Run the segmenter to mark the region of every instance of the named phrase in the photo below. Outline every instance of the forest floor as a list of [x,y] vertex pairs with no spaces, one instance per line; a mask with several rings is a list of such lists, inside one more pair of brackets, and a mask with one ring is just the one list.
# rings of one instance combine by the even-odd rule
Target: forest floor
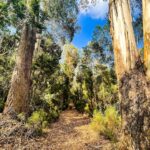
[[34,138],[29,139],[25,139],[20,137],[15,137],[15,139],[12,135],[13,141],[12,139],[8,142],[5,140],[0,139],[0,150],[110,150],[110,141],[109,141],[103,138],[105,137],[100,136],[90,128],[90,118],[87,116],[79,113],[75,110],[67,110],[63,112],[62,112],[58,121],[50,125],[50,127],[44,130],[44,134],[42,136]]

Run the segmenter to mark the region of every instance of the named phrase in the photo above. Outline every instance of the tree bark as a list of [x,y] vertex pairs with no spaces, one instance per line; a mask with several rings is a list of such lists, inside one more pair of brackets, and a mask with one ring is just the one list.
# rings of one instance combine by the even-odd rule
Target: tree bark
[[115,64],[116,72],[118,80],[126,73],[124,72],[129,72],[130,69],[134,68],[136,62],[138,57],[138,54],[135,40],[134,33],[132,25],[132,19],[130,11],[130,7],[129,0],[110,0],[110,12],[111,30],[111,34],[113,39],[113,43],[115,60]]
[[144,42],[144,59],[145,65],[147,69],[147,76],[150,80],[150,0],[145,0],[141,1],[143,2],[143,26]]
[[[138,54],[134,35],[132,23],[132,19],[130,9],[130,0],[110,0],[110,12],[111,32],[113,43],[115,62],[116,72],[118,80],[119,86],[119,97],[121,101],[121,106],[122,126],[123,144],[125,144],[121,149],[145,150],[150,149],[150,139],[149,135],[150,121],[149,122],[150,114],[150,91],[149,93],[150,83],[146,79],[144,66],[141,61]],[[145,40],[149,43],[149,38]],[[148,9],[145,11],[149,11]]]
[[23,28],[23,29],[17,55],[16,59],[16,63],[12,76],[10,88],[7,99],[4,109],[3,113],[11,115],[16,113],[17,114],[23,112],[27,113],[28,112],[29,104],[29,95],[31,83],[31,70],[33,54],[34,49],[35,45],[36,37],[35,30],[31,25],[25,24]]

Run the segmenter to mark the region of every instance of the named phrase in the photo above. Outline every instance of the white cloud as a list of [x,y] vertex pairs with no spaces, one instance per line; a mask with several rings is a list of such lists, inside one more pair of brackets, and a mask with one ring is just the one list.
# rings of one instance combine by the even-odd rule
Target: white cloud
[[91,4],[91,2],[93,0],[89,0],[90,2],[88,5],[88,8],[86,10],[82,8],[80,10],[80,15],[89,15],[91,18],[96,19],[104,19],[105,18],[108,11],[108,0],[107,1],[101,0],[97,0],[96,4]]

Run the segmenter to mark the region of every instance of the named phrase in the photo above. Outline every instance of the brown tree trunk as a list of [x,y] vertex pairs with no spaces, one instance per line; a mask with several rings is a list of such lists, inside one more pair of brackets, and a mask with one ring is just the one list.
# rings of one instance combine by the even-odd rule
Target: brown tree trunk
[[144,59],[145,65],[147,69],[147,77],[150,78],[150,0],[143,0],[143,24],[144,40]]
[[148,89],[150,88],[150,84],[146,79],[144,67],[139,58],[136,46],[132,23],[132,19],[130,9],[130,0],[110,0],[110,12],[111,32],[113,43],[115,62],[116,72],[119,83],[119,94],[121,102],[122,127],[123,143],[125,144],[121,149],[145,150],[150,149],[150,144],[149,140],[150,140],[149,134],[150,122],[149,120],[150,116],[150,93]]
[[29,25],[25,24],[23,28],[23,29],[17,55],[16,61],[16,65],[13,72],[11,82],[10,88],[7,99],[4,109],[3,113],[11,115],[12,114],[24,112],[26,113],[28,111],[29,105],[29,95],[31,83],[31,69],[33,54],[34,49],[35,45],[35,41],[36,37],[35,34],[35,30]]
[[136,44],[135,40],[134,33],[132,25],[132,18],[130,12],[130,7],[129,0],[110,0],[110,13],[111,29],[111,33],[113,40],[114,53],[115,59],[115,63],[117,78],[119,79],[127,72],[131,69],[134,68],[135,64],[136,61],[138,56]]
[[132,146],[131,150],[146,150],[150,149],[150,121],[150,90],[149,92],[150,87],[150,83],[147,79],[145,73],[144,65],[141,64],[141,60],[136,64],[135,68],[130,71],[130,73],[125,74],[121,80],[120,79],[119,89],[121,101],[122,122],[122,129],[124,138],[123,141],[126,145],[124,145],[130,149],[129,146]]

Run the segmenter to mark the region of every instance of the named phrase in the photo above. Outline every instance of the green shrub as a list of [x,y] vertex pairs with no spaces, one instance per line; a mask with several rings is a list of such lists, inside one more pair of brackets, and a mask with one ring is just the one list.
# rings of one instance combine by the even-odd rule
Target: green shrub
[[86,104],[85,108],[84,106],[84,111],[89,114],[90,114],[89,104]]
[[[50,44],[51,46],[51,39],[47,38],[50,40],[46,40],[46,45],[42,45],[44,46],[44,52],[38,53],[35,59],[34,57],[32,72],[33,81],[32,82],[31,105],[30,103],[31,108],[31,112],[34,112],[40,110],[38,109],[42,109],[47,113],[46,120],[50,123],[54,121],[59,117],[59,113],[65,106],[65,100],[67,99],[64,93],[65,93],[65,86],[66,88],[65,82],[65,78],[64,74],[60,71],[59,60],[60,60],[61,52],[60,48],[58,48],[58,46],[53,47],[49,47]],[[51,52],[53,49],[56,53]]]
[[52,108],[51,106],[51,109],[48,114],[47,119],[49,123],[52,122],[56,121],[59,117],[59,113],[60,113],[57,106],[53,106]]
[[24,114],[23,112],[17,115],[17,119],[22,122],[25,122],[26,120],[25,112]]
[[4,100],[0,98],[0,112],[2,112],[4,107]]
[[73,104],[75,104],[75,108],[80,112],[83,113],[84,111],[84,109],[86,105],[86,101],[84,100],[81,100],[77,101]]
[[93,118],[91,124],[92,129],[96,131],[110,139],[110,140],[115,141],[117,140],[117,133],[120,128],[121,122],[121,118],[118,114],[118,113],[115,108],[116,107],[110,106],[108,106],[103,115],[101,112],[100,112],[96,110],[95,112],[94,110]]
[[85,107],[84,108],[84,112],[87,113],[91,118],[93,115],[93,111],[91,110],[94,110],[90,107],[91,105],[87,103]]
[[9,89],[10,82],[12,73],[12,69],[14,66],[14,61],[13,59],[14,55],[12,54],[8,54],[10,55],[0,55],[0,112],[4,111],[3,110],[5,101],[6,101]]
[[47,114],[43,109],[39,109],[39,110],[33,112],[31,116],[29,117],[27,122],[29,126],[33,127],[35,129],[38,135],[39,133],[39,136],[42,132],[42,129],[46,127],[48,123],[47,120]]

